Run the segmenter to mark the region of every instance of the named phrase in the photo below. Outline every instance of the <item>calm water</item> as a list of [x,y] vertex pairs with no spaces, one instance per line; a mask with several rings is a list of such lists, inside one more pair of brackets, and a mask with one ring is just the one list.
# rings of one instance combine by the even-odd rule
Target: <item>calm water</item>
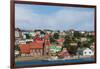
[[84,58],[86,59],[81,58],[83,59],[78,59],[66,60],[57,60],[53,61],[43,60],[38,60],[26,61],[20,61],[16,62],[16,67],[25,66],[38,65],[42,64],[46,65],[51,64],[57,64],[68,63],[72,63],[85,62],[94,62],[96,60],[93,58]]

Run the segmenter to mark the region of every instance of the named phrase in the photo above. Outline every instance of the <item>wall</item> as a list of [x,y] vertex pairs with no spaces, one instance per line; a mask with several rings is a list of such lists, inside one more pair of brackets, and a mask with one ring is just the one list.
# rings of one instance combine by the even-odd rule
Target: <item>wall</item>
[[[0,69],[9,69],[10,63],[10,0],[0,0]],[[98,1],[100,1],[100,0],[96,1],[98,0],[29,0],[32,1],[36,1],[51,2],[62,3],[81,4],[96,5],[97,5],[97,13],[98,11],[97,16],[97,24],[98,22],[97,27],[98,32],[97,35],[98,35],[97,38],[98,36],[97,41],[98,39],[97,46],[97,53],[98,51],[97,56],[98,54],[97,59],[98,59],[97,64],[91,64],[77,65],[60,66],[56,66],[54,67],[55,66],[49,67],[35,68],[33,69],[98,69],[100,64],[100,59],[99,61],[100,57],[100,53],[99,55],[100,49],[99,51],[100,47],[100,42],[99,44],[100,38],[99,40],[100,34],[100,30],[99,32],[100,26],[99,28],[100,22],[100,18],[99,20],[100,16],[99,17],[100,13],[100,5]]]

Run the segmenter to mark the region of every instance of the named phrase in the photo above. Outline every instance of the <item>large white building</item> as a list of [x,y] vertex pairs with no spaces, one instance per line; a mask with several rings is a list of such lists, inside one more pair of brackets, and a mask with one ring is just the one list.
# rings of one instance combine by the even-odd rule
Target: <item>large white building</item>
[[93,56],[94,55],[94,51],[90,50],[92,49],[86,48],[87,49],[83,50],[83,56]]

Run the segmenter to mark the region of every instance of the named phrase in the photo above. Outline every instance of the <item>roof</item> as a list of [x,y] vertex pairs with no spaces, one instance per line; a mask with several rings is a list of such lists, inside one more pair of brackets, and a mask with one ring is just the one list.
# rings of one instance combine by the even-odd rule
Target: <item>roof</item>
[[43,43],[36,42],[32,42],[31,44],[30,42],[30,48],[35,48],[33,49],[41,48],[39,49],[43,48]]
[[21,44],[19,45],[21,53],[28,53],[26,54],[30,53],[30,49],[42,49],[43,47],[43,43],[32,42],[29,44]]
[[19,45],[21,53],[30,53],[30,49],[29,44],[21,44]]
[[49,38],[49,34],[47,34],[43,37],[47,39]]
[[34,35],[36,36],[32,39],[37,40],[43,40],[38,36],[40,35]]
[[55,40],[58,42],[64,42],[64,39],[62,38]]
[[43,39],[39,38],[38,38],[34,40],[38,43],[43,43],[44,42]]
[[60,44],[58,44],[56,45],[61,47],[63,45]]
[[71,46],[77,46],[77,43],[70,43]]
[[18,28],[15,28],[15,30],[22,31]]
[[89,51],[93,51],[89,48],[87,48],[82,52],[86,52],[84,51],[88,52]]

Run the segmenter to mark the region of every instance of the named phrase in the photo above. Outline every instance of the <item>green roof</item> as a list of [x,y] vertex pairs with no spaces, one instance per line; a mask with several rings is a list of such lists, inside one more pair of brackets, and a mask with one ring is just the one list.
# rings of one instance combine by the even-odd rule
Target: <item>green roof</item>
[[62,49],[60,48],[59,48],[56,46],[50,46],[50,50],[51,49],[59,51]]

